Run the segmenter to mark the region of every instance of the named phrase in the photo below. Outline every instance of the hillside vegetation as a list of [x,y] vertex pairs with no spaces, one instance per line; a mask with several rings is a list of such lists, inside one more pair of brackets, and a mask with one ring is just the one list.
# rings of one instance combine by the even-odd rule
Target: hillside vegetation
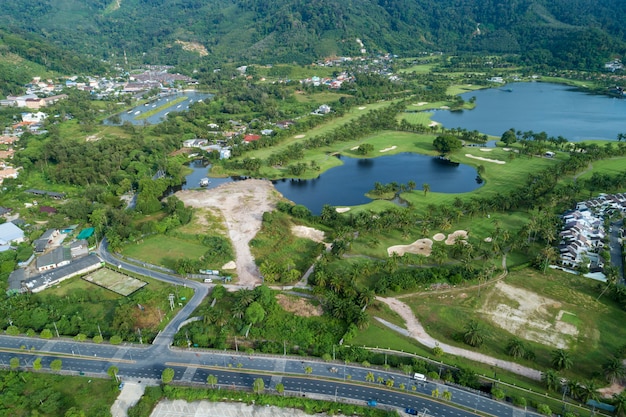
[[225,58],[263,62],[288,62],[307,63],[316,58],[338,55],[358,55],[363,47],[368,53],[380,51],[412,56],[424,51],[521,53],[524,59],[534,63],[582,68],[597,68],[601,60],[624,51],[625,29],[619,18],[626,13],[626,4],[618,0],[599,1],[595,0],[527,0],[485,1],[423,0],[418,2],[406,0],[312,0],[280,0],[269,2],[257,0],[168,0],[149,2],[138,0],[126,0],[112,6],[109,0],[67,0],[59,3],[49,0],[26,0],[4,5],[5,27],[24,29],[41,35],[61,45],[102,58],[121,61],[124,52],[152,63],[187,63],[201,58],[196,52],[183,50],[184,42],[196,42],[208,51],[207,59],[216,63]]

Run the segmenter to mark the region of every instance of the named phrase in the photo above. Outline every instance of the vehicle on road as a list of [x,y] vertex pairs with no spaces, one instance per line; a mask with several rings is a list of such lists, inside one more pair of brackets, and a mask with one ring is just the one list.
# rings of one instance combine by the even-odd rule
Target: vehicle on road
[[412,408],[406,408],[405,411],[405,413],[412,415],[418,415],[418,414],[417,410],[416,410]]
[[372,407],[376,407],[377,405],[377,401],[372,399],[371,399],[367,401],[367,405]]
[[413,377],[414,380],[423,381],[427,381],[427,379],[425,375],[420,373],[415,373]]

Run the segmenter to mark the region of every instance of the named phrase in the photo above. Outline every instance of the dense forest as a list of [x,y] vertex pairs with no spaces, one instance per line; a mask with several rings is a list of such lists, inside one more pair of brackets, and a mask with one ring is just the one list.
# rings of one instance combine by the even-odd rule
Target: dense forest
[[26,0],[4,6],[5,20],[0,24],[12,30],[17,28],[41,35],[57,45],[122,64],[124,53],[135,59],[150,63],[184,64],[201,58],[197,52],[184,50],[185,42],[195,42],[209,54],[202,59],[218,64],[228,58],[238,61],[307,63],[316,58],[338,55],[356,55],[360,53],[359,38],[368,53],[387,52],[403,55],[415,55],[424,51],[508,53],[519,53],[527,62],[584,69],[597,69],[603,60],[625,51],[626,30],[620,19],[626,12],[626,3],[619,0],[598,1],[594,0],[489,0],[485,1],[427,0],[416,1],[402,0],[311,0],[280,0],[269,2],[254,0],[124,0],[118,8],[103,0],[68,0],[60,5],[50,0]]

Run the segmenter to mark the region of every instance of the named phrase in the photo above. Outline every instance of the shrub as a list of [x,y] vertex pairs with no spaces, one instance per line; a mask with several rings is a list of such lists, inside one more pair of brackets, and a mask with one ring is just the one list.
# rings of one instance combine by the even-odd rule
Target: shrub
[[109,343],[110,342],[113,345],[117,345],[121,344],[122,340],[122,338],[118,335],[113,335],[110,339]]
[[537,411],[541,414],[543,415],[550,416],[552,415],[552,411],[550,407],[546,404],[545,404],[542,403],[537,405]]

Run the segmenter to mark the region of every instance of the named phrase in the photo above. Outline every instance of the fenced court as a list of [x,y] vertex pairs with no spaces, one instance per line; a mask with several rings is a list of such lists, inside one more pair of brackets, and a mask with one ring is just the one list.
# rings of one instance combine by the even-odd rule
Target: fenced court
[[148,283],[112,270],[107,268],[102,268],[82,278],[87,281],[112,291],[123,296],[127,296],[131,294],[146,285]]

